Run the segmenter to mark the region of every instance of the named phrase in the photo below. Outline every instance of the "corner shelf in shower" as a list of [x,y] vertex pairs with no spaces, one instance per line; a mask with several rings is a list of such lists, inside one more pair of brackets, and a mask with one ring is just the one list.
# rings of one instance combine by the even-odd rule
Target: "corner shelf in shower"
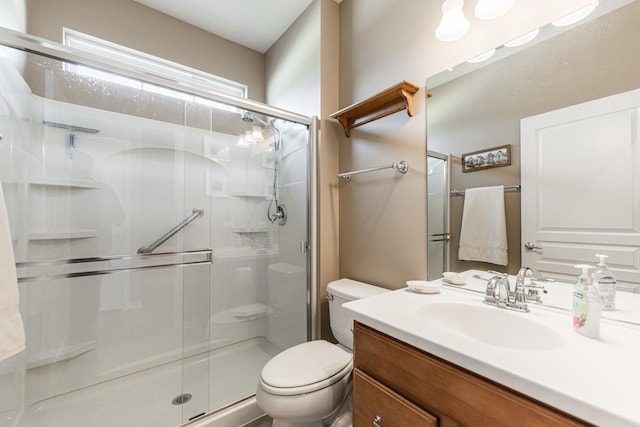
[[412,83],[405,80],[363,101],[347,107],[335,113],[331,114],[331,118],[336,118],[343,126],[346,136],[350,138],[350,130],[354,128],[406,109],[407,113],[411,118],[414,114],[413,109],[413,96],[420,88]]
[[263,192],[262,194],[256,193],[236,192],[230,194],[235,197],[255,198],[268,198],[269,196],[264,194]]
[[241,234],[256,234],[267,233],[269,229],[265,228],[257,228],[239,227],[235,227],[230,230],[234,233]]
[[38,186],[61,187],[65,188],[86,189],[97,189],[100,187],[100,183],[92,180],[84,180],[72,179],[74,180],[56,179],[45,178],[43,179],[34,179],[29,183],[33,186]]
[[[72,180],[58,179],[40,178],[36,178],[27,182],[30,186],[39,187],[56,187],[74,189],[99,189],[101,185],[99,182],[88,180]],[[3,184],[12,185],[17,185],[21,183],[18,181],[4,181]]]
[[28,233],[28,239],[32,241],[61,240],[71,240],[98,237],[99,230],[95,229],[86,229],[82,230],[76,230],[54,231],[32,232]]

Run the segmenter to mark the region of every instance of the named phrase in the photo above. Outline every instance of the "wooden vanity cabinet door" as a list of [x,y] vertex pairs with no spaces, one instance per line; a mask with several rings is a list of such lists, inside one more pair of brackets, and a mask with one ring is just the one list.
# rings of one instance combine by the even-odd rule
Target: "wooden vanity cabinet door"
[[[354,330],[354,367],[424,410],[439,418],[441,426],[516,426],[521,427],[582,426],[589,425],[571,416],[558,411],[505,387],[470,372],[366,326],[356,322]],[[354,397],[354,406],[360,398],[355,390]]]
[[371,378],[357,369],[354,372],[353,388],[355,397],[353,411],[353,427],[367,426],[394,427],[438,427],[438,421],[435,417]]

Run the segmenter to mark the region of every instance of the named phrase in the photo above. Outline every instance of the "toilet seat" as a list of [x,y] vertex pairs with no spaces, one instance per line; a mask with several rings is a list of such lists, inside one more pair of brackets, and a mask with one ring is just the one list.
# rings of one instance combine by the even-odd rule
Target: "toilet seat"
[[263,368],[260,381],[260,387],[269,394],[288,396],[309,393],[328,387],[341,380],[351,373],[353,365],[352,354],[335,345],[323,340],[317,340],[303,343],[290,348],[273,357]]

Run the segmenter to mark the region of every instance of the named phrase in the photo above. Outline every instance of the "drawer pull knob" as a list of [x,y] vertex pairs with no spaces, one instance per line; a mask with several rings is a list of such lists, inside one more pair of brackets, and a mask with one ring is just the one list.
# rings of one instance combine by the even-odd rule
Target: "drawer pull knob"
[[382,423],[382,417],[380,415],[376,415],[373,421],[373,425],[376,427],[381,427]]

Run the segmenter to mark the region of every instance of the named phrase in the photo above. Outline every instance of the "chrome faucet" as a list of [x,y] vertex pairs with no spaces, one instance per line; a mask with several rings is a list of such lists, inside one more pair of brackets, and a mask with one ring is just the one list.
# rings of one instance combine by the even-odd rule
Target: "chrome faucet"
[[503,308],[510,309],[522,312],[529,312],[526,301],[524,279],[532,274],[530,268],[522,267],[518,274],[514,290],[512,291],[507,274],[493,272],[494,276],[489,279],[486,290],[483,302],[487,304]]
[[512,290],[507,274],[489,270],[493,275],[489,280],[478,275],[474,277],[488,281],[484,301],[487,304],[524,312],[528,312],[527,302],[542,303],[539,291],[547,292],[543,283],[553,282],[553,279],[543,279],[534,278],[532,269],[527,267],[521,267],[518,272],[516,278],[515,288]]
[[[527,267],[523,267],[518,271],[516,287],[518,287],[518,283],[519,281],[523,291],[526,290],[526,294],[524,295],[525,301],[538,303],[542,303],[540,296],[540,290],[543,293],[548,293],[544,286],[544,283],[550,283],[555,281],[553,279],[543,278],[535,278],[531,269]],[[529,278],[529,282],[527,284],[524,280]]]

